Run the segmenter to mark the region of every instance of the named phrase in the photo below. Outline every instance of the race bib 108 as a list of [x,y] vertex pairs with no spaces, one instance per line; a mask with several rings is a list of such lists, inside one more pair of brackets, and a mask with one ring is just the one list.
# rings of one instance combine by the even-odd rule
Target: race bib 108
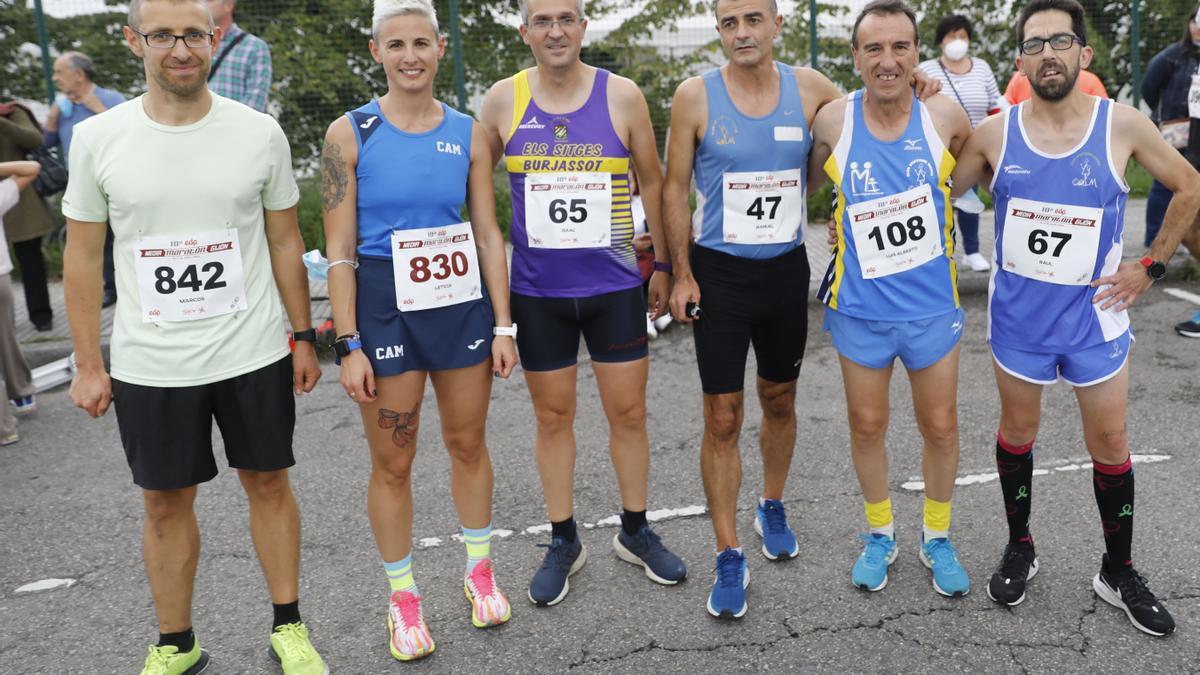
[[852,205],[846,207],[845,220],[850,226],[863,279],[872,279],[892,275],[918,267],[942,255],[944,251],[940,230],[941,224],[929,184],[923,184],[901,193]]

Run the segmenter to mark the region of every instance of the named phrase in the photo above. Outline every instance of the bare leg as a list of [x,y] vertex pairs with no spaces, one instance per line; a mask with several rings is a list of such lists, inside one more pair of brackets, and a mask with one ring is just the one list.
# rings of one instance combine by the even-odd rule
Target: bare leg
[[648,374],[648,357],[634,361],[618,363],[592,362],[602,403],[610,427],[610,452],[621,496],[622,507],[631,511],[644,511],[647,507],[649,456],[649,445],[646,424],[646,386]]
[[880,369],[867,368],[842,356],[840,359],[846,394],[851,440],[852,459],[864,498],[869,503],[878,503],[888,498],[888,459],[885,446],[886,434],[889,421],[889,385],[893,365]]
[[415,457],[420,407],[423,396],[426,373],[422,371],[410,371],[394,376],[376,378],[377,397],[374,402],[359,405],[371,453],[372,468],[367,491],[368,513],[378,549],[385,562],[399,561],[408,556],[412,547],[413,513],[411,477],[412,463]]
[[287,470],[262,472],[240,469],[236,472],[248,497],[251,535],[266,579],[272,604],[284,604],[297,601],[299,588],[300,520],[298,508],[289,483]]
[[430,374],[437,397],[443,439],[451,458],[451,491],[462,525],[474,529],[487,527],[492,521],[493,472],[485,440],[487,414],[492,384],[491,359],[474,366],[459,369],[434,372]]
[[915,413],[919,429],[924,439],[923,458],[923,472],[926,496],[938,502],[948,502],[952,499],[960,451],[960,445],[957,415],[957,385],[960,347],[956,346],[953,350],[936,363],[923,369],[909,372]]
[[144,490],[145,523],[143,540],[145,565],[154,602],[160,633],[173,633],[186,630],[192,626],[191,607],[200,547],[199,529],[193,508],[197,487],[193,486],[177,490]]
[[743,418],[743,392],[725,394],[704,394],[704,409],[705,427],[701,445],[701,472],[716,539],[717,550],[721,551],[728,547],[736,548],[740,545],[736,530],[736,503],[740,488],[742,469],[738,442]]
[[576,407],[576,381],[577,365],[557,370],[544,372],[525,371],[526,381],[529,387],[537,423],[535,446],[536,458],[550,521],[562,521],[573,516],[573,485],[576,448],[573,426]]
[[795,445],[796,431],[795,397],[796,391],[796,381],[777,383],[758,378],[757,385],[759,399],[763,414],[763,421],[760,431],[760,447],[762,455],[764,479],[763,494],[764,499],[782,500]]

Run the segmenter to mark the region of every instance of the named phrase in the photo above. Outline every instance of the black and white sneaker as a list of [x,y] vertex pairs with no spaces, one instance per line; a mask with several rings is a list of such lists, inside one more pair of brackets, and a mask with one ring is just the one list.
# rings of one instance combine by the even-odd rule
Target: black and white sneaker
[[1195,338],[1200,338],[1200,312],[1198,312],[1191,320],[1182,322],[1175,326],[1175,330],[1180,336]]
[[1145,578],[1132,568],[1115,572],[1109,570],[1109,559],[1105,553],[1100,571],[1093,579],[1093,589],[1100,598],[1125,612],[1132,624],[1141,631],[1154,636],[1163,636],[1174,632],[1175,626],[1173,619],[1167,610],[1147,587]]
[[1039,567],[1035,550],[1031,544],[1021,542],[1007,544],[1001,563],[991,578],[987,588],[987,594],[993,601],[1012,606],[1019,605],[1025,598],[1026,583],[1037,574]]

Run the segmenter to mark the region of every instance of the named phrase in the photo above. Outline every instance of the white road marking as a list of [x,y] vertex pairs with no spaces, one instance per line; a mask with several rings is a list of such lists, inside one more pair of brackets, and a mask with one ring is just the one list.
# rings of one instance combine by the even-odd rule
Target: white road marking
[[1200,295],[1174,288],[1164,288],[1164,292],[1177,298],[1194,303],[1195,304],[1200,305]]
[[45,591],[60,588],[68,588],[76,583],[76,579],[64,578],[48,578],[21,586],[15,589],[15,593],[28,593]]
[[[647,521],[652,522],[660,522],[673,519],[704,515],[707,511],[707,507],[700,505],[692,505],[679,508],[660,509],[647,512]],[[500,528],[493,529],[492,533],[493,539],[502,539],[515,536],[534,535],[542,535],[551,532],[552,526],[548,523],[526,527],[519,531]],[[584,529],[608,528],[620,526],[620,513],[600,520],[595,523],[581,523]],[[444,542],[444,538],[438,537],[425,537],[418,540],[416,548],[422,550],[441,546]],[[464,537],[459,533],[448,535],[448,538],[461,543]]]
[[[1051,471],[1058,472],[1067,472],[1078,471],[1091,468],[1091,458],[1077,458],[1068,461],[1066,464],[1054,465],[1048,468],[1040,468],[1033,471],[1034,476],[1048,475]],[[970,474],[958,477],[955,481],[955,486],[963,486],[986,483],[997,480],[1000,475],[996,472],[983,472],[985,473]],[[1134,464],[1142,464],[1155,463],[1170,460],[1172,455],[1158,454],[1131,454],[1131,459]],[[925,484],[923,480],[916,478],[902,484],[900,488],[910,491],[923,491]]]

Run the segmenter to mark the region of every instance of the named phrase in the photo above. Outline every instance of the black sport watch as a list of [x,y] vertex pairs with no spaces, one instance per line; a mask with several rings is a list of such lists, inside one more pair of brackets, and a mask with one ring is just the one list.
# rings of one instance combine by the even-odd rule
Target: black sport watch
[[1140,260],[1140,264],[1145,268],[1148,276],[1155,281],[1161,280],[1165,276],[1167,269],[1165,263],[1153,259],[1147,255]]
[[317,333],[315,328],[311,328],[306,330],[292,332],[292,339],[295,341],[300,341],[312,343],[315,343],[317,339]]
[[355,332],[347,335],[339,336],[334,343],[334,351],[338,358],[345,358],[352,352],[362,348],[361,339],[359,333]]

